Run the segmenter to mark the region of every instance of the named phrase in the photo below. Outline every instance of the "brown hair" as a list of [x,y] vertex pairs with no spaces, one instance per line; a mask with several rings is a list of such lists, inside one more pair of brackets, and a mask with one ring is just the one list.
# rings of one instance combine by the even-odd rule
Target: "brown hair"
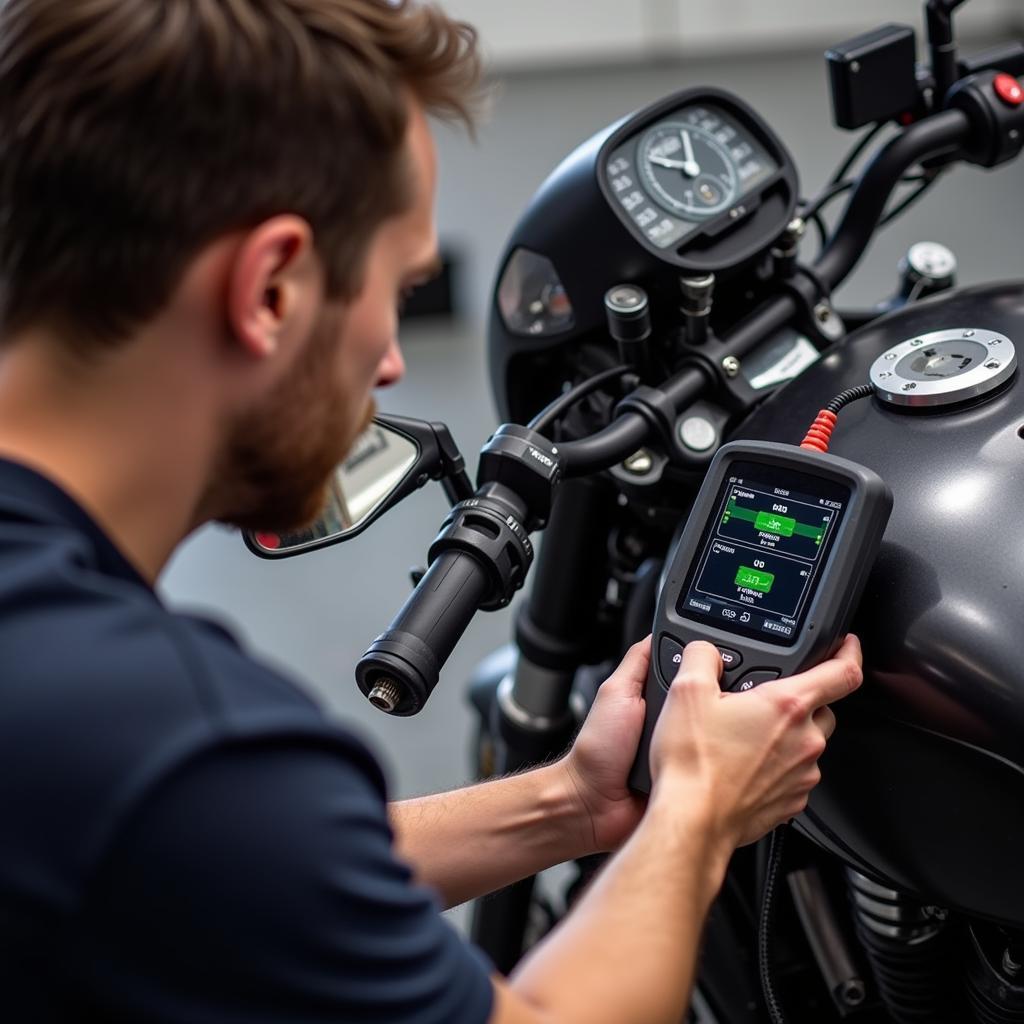
[[350,297],[358,291],[365,248],[376,226],[408,204],[408,171],[403,158],[410,94],[433,113],[472,123],[480,71],[475,31],[431,6],[391,0],[5,0],[0,6],[0,332],[5,335],[42,322],[85,344],[116,341],[153,316],[168,300],[189,260],[205,244],[230,231],[250,227],[278,213],[295,213],[310,221],[333,296]]

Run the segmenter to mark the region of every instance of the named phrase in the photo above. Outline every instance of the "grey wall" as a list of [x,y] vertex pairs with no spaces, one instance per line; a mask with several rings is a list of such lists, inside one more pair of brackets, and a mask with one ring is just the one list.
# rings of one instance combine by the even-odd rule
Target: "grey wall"
[[[751,101],[787,141],[801,170],[806,193],[817,191],[851,140],[832,129],[822,60],[818,54],[792,54],[508,76],[501,89],[491,119],[474,145],[446,128],[438,132],[442,169],[438,211],[443,235],[462,249],[467,269],[460,286],[468,311],[462,323],[412,331],[403,339],[410,369],[406,381],[381,398],[385,410],[446,420],[468,457],[475,452],[495,423],[485,378],[483,314],[496,261],[508,231],[542,179],[574,145],[619,116],[680,87],[705,83],[729,88]],[[419,793],[457,784],[467,779],[469,725],[461,685],[473,662],[509,636],[509,614],[480,615],[452,658],[430,705],[418,719],[391,720],[371,709],[355,689],[351,670],[368,643],[383,629],[408,592],[407,568],[421,561],[446,508],[439,490],[429,489],[411,499],[358,540],[323,553],[278,564],[259,562],[245,551],[236,536],[207,529],[184,547],[163,580],[171,601],[208,610],[235,627],[253,647],[300,677],[329,707],[369,737],[385,755],[397,794]],[[963,282],[1024,276],[1022,254],[1024,162],[992,173],[962,168],[876,242],[840,299],[863,304],[891,291],[896,260],[912,241],[926,238],[950,244],[960,256]]]

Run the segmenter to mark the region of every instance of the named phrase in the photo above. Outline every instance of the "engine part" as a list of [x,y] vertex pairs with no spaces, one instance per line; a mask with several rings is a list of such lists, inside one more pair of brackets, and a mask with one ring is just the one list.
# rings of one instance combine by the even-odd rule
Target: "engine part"
[[847,879],[853,906],[857,936],[867,954],[879,993],[890,1015],[897,1024],[962,1024],[964,1018],[956,1009],[957,1001],[951,979],[959,973],[953,971],[951,953],[952,940],[945,910],[915,903],[896,890],[881,885],[851,869],[847,869]]
[[970,1008],[979,1024],[1021,1024],[1024,1020],[1024,942],[1019,935],[1011,935],[1004,930],[982,925],[973,925],[969,931],[970,949],[968,953],[967,991]]
[[866,987],[836,918],[819,871],[813,867],[792,871],[786,878],[804,931],[827,988],[839,1014],[844,1018],[863,1004],[867,994]]

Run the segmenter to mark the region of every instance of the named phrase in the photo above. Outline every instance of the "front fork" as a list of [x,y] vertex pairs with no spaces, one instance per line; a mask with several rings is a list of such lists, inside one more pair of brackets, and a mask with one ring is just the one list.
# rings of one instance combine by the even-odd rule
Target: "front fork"
[[[505,775],[558,757],[566,751],[580,723],[571,695],[578,667],[601,659],[601,653],[595,649],[595,626],[608,579],[607,540],[611,525],[610,491],[597,479],[566,480],[561,486],[534,570],[533,583],[528,600],[521,606],[516,623],[516,655],[510,671],[499,678],[477,680],[474,703],[490,716],[481,728],[490,738],[489,765],[494,775]],[[475,903],[471,931],[473,941],[488,954],[498,970],[508,973],[522,956],[535,879],[531,876]]]

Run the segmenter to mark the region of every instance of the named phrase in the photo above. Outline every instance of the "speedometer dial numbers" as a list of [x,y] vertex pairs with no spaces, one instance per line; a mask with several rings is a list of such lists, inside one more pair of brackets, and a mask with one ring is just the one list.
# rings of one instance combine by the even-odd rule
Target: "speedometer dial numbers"
[[736,166],[727,148],[705,129],[682,121],[668,121],[650,130],[639,143],[636,166],[653,199],[665,209],[689,220],[702,220],[722,212],[730,206],[738,196],[739,180]]
[[[606,152],[602,167],[604,191],[620,215],[647,246],[665,254],[671,252],[685,260],[691,237],[734,239],[737,230],[755,216],[765,194],[788,170],[765,141],[767,128],[735,100],[709,90],[699,99],[663,107],[661,112],[615,142]],[[796,202],[791,185],[782,183],[783,203]],[[717,242],[704,242],[695,248],[706,254]],[[770,217],[773,224],[786,214],[782,206]]]

